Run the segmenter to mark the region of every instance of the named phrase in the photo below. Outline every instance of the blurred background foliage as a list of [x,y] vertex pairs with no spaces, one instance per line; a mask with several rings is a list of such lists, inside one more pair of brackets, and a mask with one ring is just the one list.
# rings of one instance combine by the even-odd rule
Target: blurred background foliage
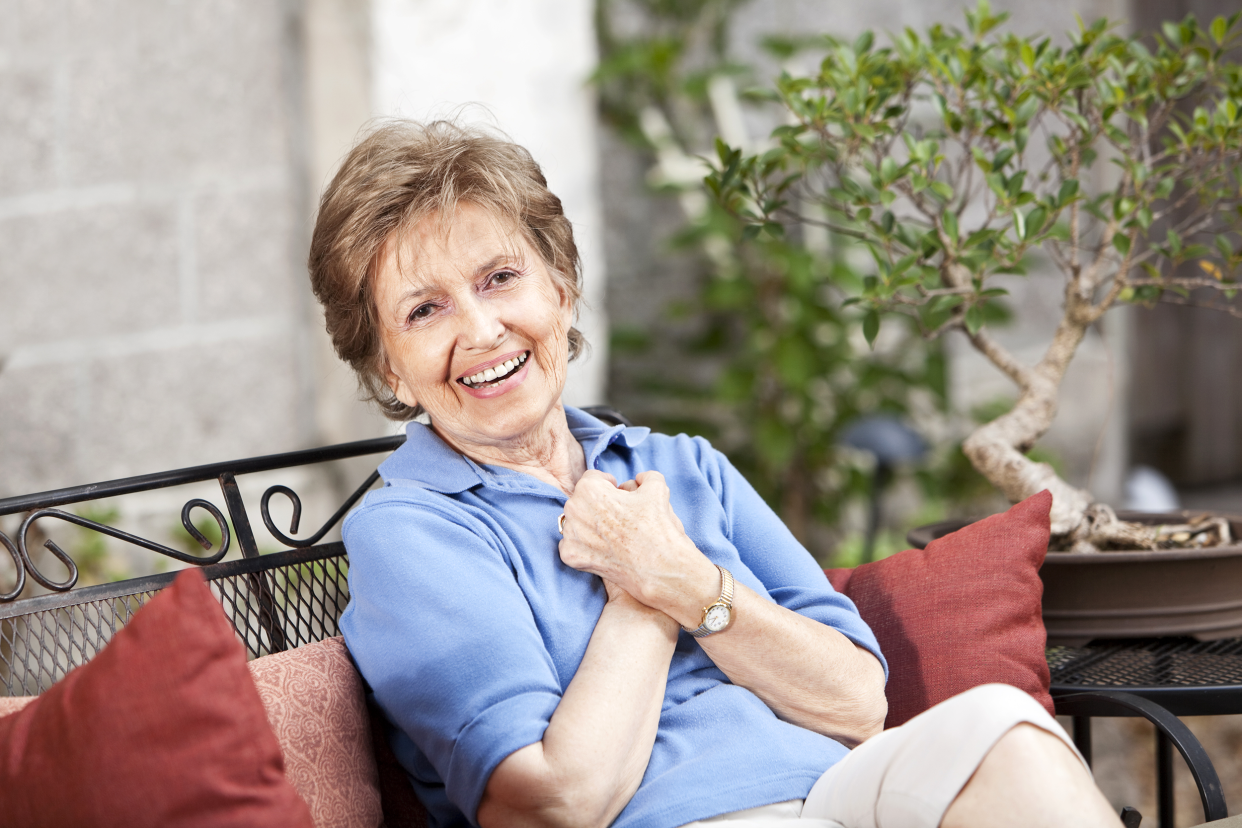
[[[604,122],[646,153],[651,190],[678,201],[685,222],[667,233],[670,254],[688,254],[686,278],[696,280],[692,297],[667,307],[668,319],[694,322],[647,330],[618,327],[610,345],[620,353],[656,351],[654,340],[671,337],[695,368],[670,371],[668,365],[652,364],[643,391],[682,403],[657,407],[646,424],[663,431],[704,434],[726,453],[821,562],[848,566],[861,555],[864,505],[870,493],[874,462],[869,454],[840,445],[842,430],[863,415],[885,413],[902,417],[932,445],[932,452],[917,467],[898,470],[895,487],[906,492],[901,526],[891,525],[877,537],[877,557],[904,548],[904,529],[952,514],[993,510],[995,493],[962,456],[949,412],[944,353],[938,344],[925,342],[913,326],[892,324],[869,346],[863,330],[864,311],[844,304],[863,290],[858,247],[820,228],[797,222],[761,234],[722,211],[702,182],[718,137],[734,146],[755,144],[749,135],[766,135],[782,121],[757,69],[731,55],[730,15],[746,0],[597,0],[600,65],[595,74]],[[795,54],[802,43],[768,38],[762,52],[775,67]]]

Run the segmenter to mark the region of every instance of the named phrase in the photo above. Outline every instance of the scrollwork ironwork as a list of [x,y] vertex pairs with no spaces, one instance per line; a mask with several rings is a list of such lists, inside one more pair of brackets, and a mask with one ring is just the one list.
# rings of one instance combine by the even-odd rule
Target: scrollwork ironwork
[[0,594],[0,604],[14,601],[24,588],[26,579],[25,569],[22,562],[18,548],[7,535],[0,533],[0,545],[4,546],[13,560],[16,574],[16,580],[15,587],[9,592]]
[[200,508],[208,512],[215,521],[220,532],[220,542],[213,554],[205,556],[192,555],[63,510],[52,508],[40,509],[30,513],[23,521],[18,531],[16,545],[7,537],[0,535],[3,543],[13,557],[18,571],[16,589],[0,596],[0,603],[13,601],[24,587],[26,574],[46,588],[55,592],[67,592],[76,585],[80,573],[74,561],[57,543],[49,538],[43,544],[66,568],[69,574],[64,581],[55,581],[48,577],[33,563],[28,546],[28,534],[35,522],[43,518],[54,518],[106,535],[186,563],[203,566],[219,562],[227,553],[231,543],[231,535],[228,523],[223,514],[213,503],[196,497],[182,507],[181,517],[183,527],[207,551],[212,551],[212,544],[190,519],[193,508]]
[[307,538],[298,539],[287,536],[277,528],[270,512],[270,498],[276,494],[283,494],[292,504],[293,512],[290,522],[290,533],[296,533],[299,527],[301,514],[301,500],[294,490],[284,485],[273,485],[264,492],[260,505],[261,516],[266,527],[273,537],[289,547],[302,548],[313,546],[327,534],[380,477],[378,470],[371,473],[364,482],[325,523],[316,533]]
[[[53,580],[31,563],[28,535],[37,520],[56,518],[186,563],[203,566],[220,562],[231,548],[239,548],[244,558],[260,555],[236,476],[334,461],[394,450],[406,440],[403,434],[336,445],[216,463],[0,499],[0,516],[25,514],[17,535],[0,534],[0,543],[14,562],[16,570],[14,588],[0,595],[0,603],[14,602],[27,584],[27,576],[53,592],[67,592],[77,585],[79,570],[67,553],[51,539],[42,543],[67,569],[68,577],[60,581]],[[213,480],[219,483],[225,501],[224,511],[208,501],[196,498],[185,503],[180,514],[183,527],[210,554],[199,557],[56,508],[68,505],[200,482]],[[262,497],[262,517],[275,540],[295,549],[315,546],[378,479],[378,471],[368,478],[312,537],[297,539],[277,530],[268,509],[272,495],[281,494],[290,500],[294,511],[290,533],[297,533],[301,515],[301,500],[288,486],[272,486]],[[207,511],[220,529],[220,542],[217,549],[193,523],[190,515],[196,507]]]

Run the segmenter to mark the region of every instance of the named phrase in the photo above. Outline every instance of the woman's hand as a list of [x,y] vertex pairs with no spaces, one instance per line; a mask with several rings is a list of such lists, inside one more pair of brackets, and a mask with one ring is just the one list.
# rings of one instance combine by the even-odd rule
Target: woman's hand
[[601,576],[608,588],[611,601],[614,597],[616,587],[647,606],[664,612],[684,626],[697,627],[702,607],[716,600],[712,590],[719,587],[719,575],[713,564],[695,547],[672,507],[664,476],[655,471],[641,472],[635,479],[618,485],[611,475],[591,469],[581,477],[566,505],[560,556],[567,566]]
[[[783,719],[824,734],[852,747],[881,730],[886,712],[883,669],[875,657],[832,628],[782,607],[738,582],[733,603],[735,622],[726,632],[699,640],[704,650],[733,683],[751,690]],[[602,576],[611,601],[624,600],[620,592],[653,609],[661,611],[688,630],[701,624],[703,608],[718,600],[722,582],[717,568],[697,549],[672,508],[664,477],[654,470],[641,473],[634,479],[618,486],[612,475],[589,470],[580,480],[566,505],[560,556],[568,566]]]

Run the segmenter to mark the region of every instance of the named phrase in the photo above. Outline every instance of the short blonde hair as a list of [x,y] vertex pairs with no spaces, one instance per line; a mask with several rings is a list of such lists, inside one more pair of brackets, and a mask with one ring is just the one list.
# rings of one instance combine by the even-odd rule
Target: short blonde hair
[[[326,327],[338,356],[352,366],[366,395],[392,420],[409,420],[422,411],[399,401],[385,382],[386,357],[381,342],[372,282],[383,245],[395,234],[404,234],[429,215],[451,216],[460,202],[471,202],[513,222],[567,292],[575,309],[581,296],[581,265],[571,226],[564,215],[560,199],[549,191],[540,167],[523,147],[481,130],[442,120],[424,124],[406,121],[388,121],[373,129],[353,148],[321,198],[307,262],[313,291],[324,308]],[[581,332],[572,327],[569,333],[569,359],[576,358],[586,344]]]

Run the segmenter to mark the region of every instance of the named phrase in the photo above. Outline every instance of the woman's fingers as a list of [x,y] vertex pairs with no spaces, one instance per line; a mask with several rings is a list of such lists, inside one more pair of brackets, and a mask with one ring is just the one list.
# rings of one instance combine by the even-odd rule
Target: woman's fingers
[[636,475],[635,480],[640,486],[649,483],[653,484],[657,487],[663,487],[667,489],[665,478],[661,473],[655,470],[645,470]]
[[578,488],[585,484],[589,486],[596,485],[594,486],[606,485],[610,488],[617,488],[617,483],[616,479],[612,474],[593,469],[589,469],[584,473],[575,486],[575,494]]
[[618,486],[612,477],[600,472],[584,474],[565,506],[565,531],[559,547],[561,559],[567,566],[597,575],[619,587],[641,603],[664,611],[664,605],[687,591],[682,581],[706,560],[687,536],[683,525],[673,509],[664,476],[657,471],[645,471]]

